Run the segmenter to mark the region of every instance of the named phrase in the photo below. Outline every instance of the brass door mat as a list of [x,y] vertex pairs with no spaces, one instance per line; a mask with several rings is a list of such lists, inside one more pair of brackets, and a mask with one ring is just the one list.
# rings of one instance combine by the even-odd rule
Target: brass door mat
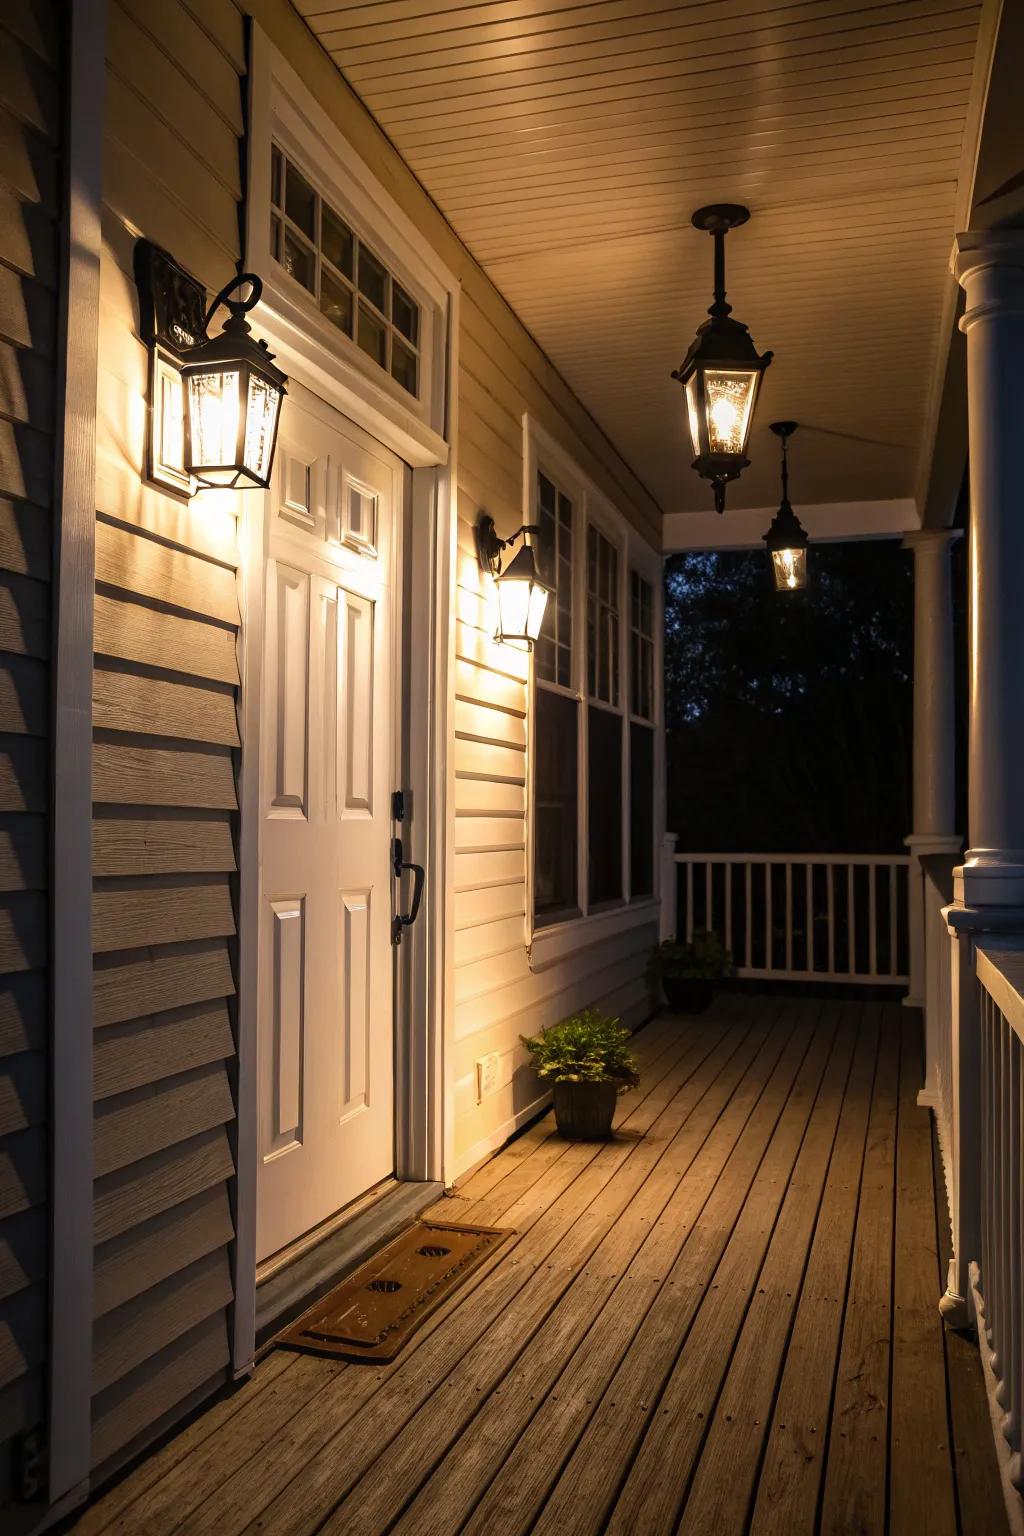
[[277,1337],[278,1345],[352,1361],[390,1362],[420,1325],[513,1233],[509,1230],[419,1220],[399,1235]]

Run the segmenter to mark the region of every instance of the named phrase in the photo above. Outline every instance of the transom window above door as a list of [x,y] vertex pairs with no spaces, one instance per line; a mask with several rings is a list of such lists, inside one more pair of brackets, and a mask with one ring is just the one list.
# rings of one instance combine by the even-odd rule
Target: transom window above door
[[419,397],[421,380],[421,313],[419,304],[351,225],[322,195],[276,143],[271,150],[270,254],[308,293],[324,317],[355,344],[411,396]]

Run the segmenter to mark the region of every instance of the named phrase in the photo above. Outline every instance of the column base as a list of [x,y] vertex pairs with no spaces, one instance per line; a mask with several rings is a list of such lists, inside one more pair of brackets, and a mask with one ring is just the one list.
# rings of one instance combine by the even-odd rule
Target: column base
[[967,907],[1024,907],[1024,850],[1012,850],[1000,851],[980,849],[967,851],[964,864],[954,869],[954,902]]
[[961,1331],[972,1329],[974,1325],[971,1305],[967,1299],[947,1289],[938,1303],[938,1309],[944,1324],[954,1330]]

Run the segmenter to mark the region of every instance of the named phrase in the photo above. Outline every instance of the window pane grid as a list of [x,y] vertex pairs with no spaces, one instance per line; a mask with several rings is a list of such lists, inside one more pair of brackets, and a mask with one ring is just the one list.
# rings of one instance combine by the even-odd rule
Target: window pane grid
[[652,585],[632,570],[630,588],[630,707],[632,714],[647,720],[654,720],[654,641],[653,624],[654,606]]
[[420,308],[384,264],[276,146],[271,151],[271,200],[270,247],[273,258],[311,294],[322,314],[411,395],[418,395]]
[[607,703],[617,708],[620,702],[619,663],[620,659],[620,614],[618,604],[618,551],[591,523],[587,530],[587,659],[588,693],[591,698]]
[[537,520],[539,525],[538,556],[542,576],[554,590],[549,600],[550,618],[536,644],[535,653],[537,678],[569,689],[573,684],[572,663],[573,622],[572,607],[572,559],[573,503],[548,476],[539,471],[537,487]]

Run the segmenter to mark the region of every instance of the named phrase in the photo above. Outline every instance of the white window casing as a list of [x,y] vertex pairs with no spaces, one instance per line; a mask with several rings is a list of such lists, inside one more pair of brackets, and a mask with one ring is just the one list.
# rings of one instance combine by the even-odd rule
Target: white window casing
[[[543,473],[573,501],[573,642],[571,687],[540,680],[531,667],[527,820],[527,941],[532,969],[542,969],[582,947],[655,920],[658,905],[657,850],[664,821],[663,735],[661,685],[662,558],[625,519],[567,453],[532,417],[524,415],[523,521],[537,521],[538,473]],[[577,914],[539,922],[535,917],[535,760],[536,694],[542,688],[575,700],[577,709]],[[622,720],[621,900],[590,908],[587,821],[589,792],[587,750],[588,712],[591,707],[609,710]],[[587,669],[587,530],[592,525],[617,553],[618,655],[618,694],[615,703],[590,696]],[[630,900],[629,725],[635,719],[653,728],[655,737],[654,806],[654,895]],[[651,717],[633,716],[630,687],[631,629],[631,574],[634,570],[651,586],[653,601],[654,670]]]

